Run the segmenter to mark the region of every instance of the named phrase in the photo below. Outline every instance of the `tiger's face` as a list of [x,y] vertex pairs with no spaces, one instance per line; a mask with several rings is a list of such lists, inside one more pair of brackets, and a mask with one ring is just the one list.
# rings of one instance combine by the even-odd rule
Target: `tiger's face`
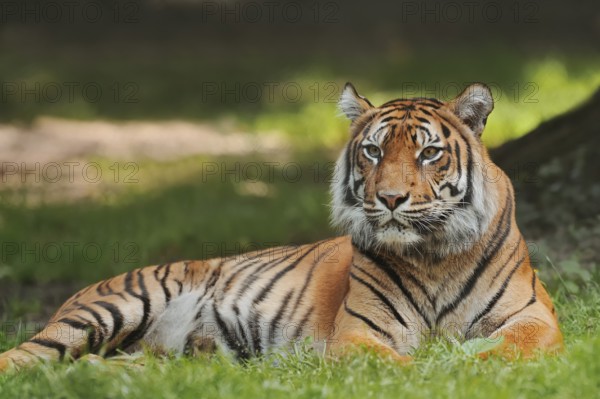
[[409,251],[435,251],[439,256],[464,249],[478,240],[495,212],[495,193],[489,179],[485,179],[483,170],[490,162],[480,137],[493,104],[491,93],[485,85],[473,84],[454,100],[447,103],[432,99],[393,100],[375,108],[367,99],[357,94],[353,86],[347,83],[340,100],[340,108],[352,122],[351,129],[352,137],[338,161],[332,186],[333,202],[333,222],[352,235],[354,243],[364,248],[382,248],[402,253]]

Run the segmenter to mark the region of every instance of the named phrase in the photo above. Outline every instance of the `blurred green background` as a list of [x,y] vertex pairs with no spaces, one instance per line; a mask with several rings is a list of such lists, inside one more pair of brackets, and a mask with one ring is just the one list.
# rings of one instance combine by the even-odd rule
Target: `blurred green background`
[[[5,316],[39,320],[76,288],[134,267],[187,258],[203,258],[279,244],[308,242],[336,234],[328,226],[328,183],[332,162],[346,139],[348,122],[339,116],[335,102],[344,83],[349,80],[376,105],[397,97],[426,96],[449,100],[470,82],[481,81],[492,86],[496,102],[483,139],[492,148],[526,133],[544,121],[578,106],[600,86],[600,22],[597,1],[583,1],[574,6],[558,1],[527,1],[486,3],[321,1],[277,3],[253,2],[132,1],[80,3],[70,11],[63,5],[60,18],[44,1],[30,1],[27,9],[3,7],[0,28],[1,125],[17,152],[4,151],[0,211],[0,302]],[[259,145],[236,153],[208,148],[162,159],[145,153],[130,156],[97,151],[97,143],[64,155],[69,143],[39,145],[41,167],[35,172],[36,155],[21,159],[44,131],[48,119],[57,126],[57,135],[74,121],[109,123],[114,148],[131,146],[119,129],[129,123],[146,123],[162,129],[165,148],[179,134],[163,123],[178,120],[221,134],[224,139],[234,133],[256,138],[271,137],[280,144],[269,150]],[[579,243],[582,237],[598,237],[598,215],[590,215],[591,222],[583,226],[572,220],[559,233],[533,234],[538,264],[552,288],[576,291],[594,278],[597,255],[588,252],[596,244],[559,246],[555,243]],[[99,164],[105,178],[98,182],[62,179],[56,183],[41,171],[48,162],[72,162]],[[544,210],[519,203],[528,213],[522,220],[532,220]],[[125,179],[128,163],[134,164],[134,181]],[[251,163],[259,164],[260,176],[244,170]],[[106,134],[81,128],[81,137]],[[208,165],[216,165],[217,173],[207,173]],[[114,179],[115,165],[122,175]],[[275,162],[270,176],[268,162]],[[526,224],[525,233],[535,228]]]

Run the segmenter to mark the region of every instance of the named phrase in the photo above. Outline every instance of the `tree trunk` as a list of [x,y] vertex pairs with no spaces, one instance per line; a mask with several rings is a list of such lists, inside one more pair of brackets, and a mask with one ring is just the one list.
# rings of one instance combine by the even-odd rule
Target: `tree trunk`
[[526,239],[539,243],[538,261],[544,264],[546,255],[557,261],[573,259],[592,268],[600,262],[600,157],[600,89],[591,98],[579,107],[545,122],[523,137],[516,139],[490,151],[492,158],[511,178],[515,187],[517,206],[517,219]]

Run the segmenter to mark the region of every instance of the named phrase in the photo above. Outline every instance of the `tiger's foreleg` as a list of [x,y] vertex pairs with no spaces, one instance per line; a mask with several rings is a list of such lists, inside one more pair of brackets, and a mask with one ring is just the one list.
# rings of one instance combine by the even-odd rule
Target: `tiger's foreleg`
[[401,355],[391,347],[377,338],[364,333],[357,333],[347,333],[339,336],[335,343],[330,346],[328,353],[330,357],[337,358],[347,356],[357,353],[361,350],[367,350],[373,352],[382,357],[388,358],[401,364],[407,364],[412,361],[412,357],[408,355]]
[[66,358],[77,358],[86,353],[106,355],[118,349],[127,349],[138,343],[152,325],[153,321],[164,312],[171,301],[198,285],[210,268],[202,267],[203,262],[181,262],[167,265],[153,266],[135,270],[85,288],[66,301],[40,332],[15,348],[0,355],[0,371],[12,368],[23,368],[41,361],[57,361]]
[[505,358],[512,359],[517,357],[528,358],[535,356],[537,352],[548,353],[556,353],[563,349],[563,339],[556,318],[546,306],[539,302],[513,315],[503,322],[502,326],[492,333],[489,338],[495,340],[501,338],[502,340],[501,344],[490,351],[482,353],[479,357],[486,358],[492,355],[497,355]]
[[[401,354],[395,347],[394,343],[398,343],[393,337],[379,327],[384,325],[384,320],[371,321],[366,319],[364,320],[348,307],[347,302],[345,302],[339,309],[333,331],[328,342],[328,355],[334,358],[342,357],[354,354],[365,349],[379,355],[393,360],[402,364],[406,364],[412,362],[412,357],[406,354],[410,346],[408,341],[402,343],[403,351]],[[405,331],[406,335],[410,337],[411,331]],[[372,325],[379,328],[373,330]]]

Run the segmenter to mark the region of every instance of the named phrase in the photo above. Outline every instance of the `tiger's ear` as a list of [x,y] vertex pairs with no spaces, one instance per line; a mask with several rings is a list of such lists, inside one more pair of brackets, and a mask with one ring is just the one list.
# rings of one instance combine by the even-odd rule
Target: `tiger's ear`
[[348,82],[345,85],[337,105],[344,115],[353,122],[355,120],[365,112],[374,106],[364,97],[358,94],[356,90],[352,84]]
[[449,106],[456,116],[472,129],[475,134],[479,137],[483,132],[488,116],[493,109],[494,105],[492,94],[488,86],[481,83],[475,83],[466,88],[462,93],[450,102]]

